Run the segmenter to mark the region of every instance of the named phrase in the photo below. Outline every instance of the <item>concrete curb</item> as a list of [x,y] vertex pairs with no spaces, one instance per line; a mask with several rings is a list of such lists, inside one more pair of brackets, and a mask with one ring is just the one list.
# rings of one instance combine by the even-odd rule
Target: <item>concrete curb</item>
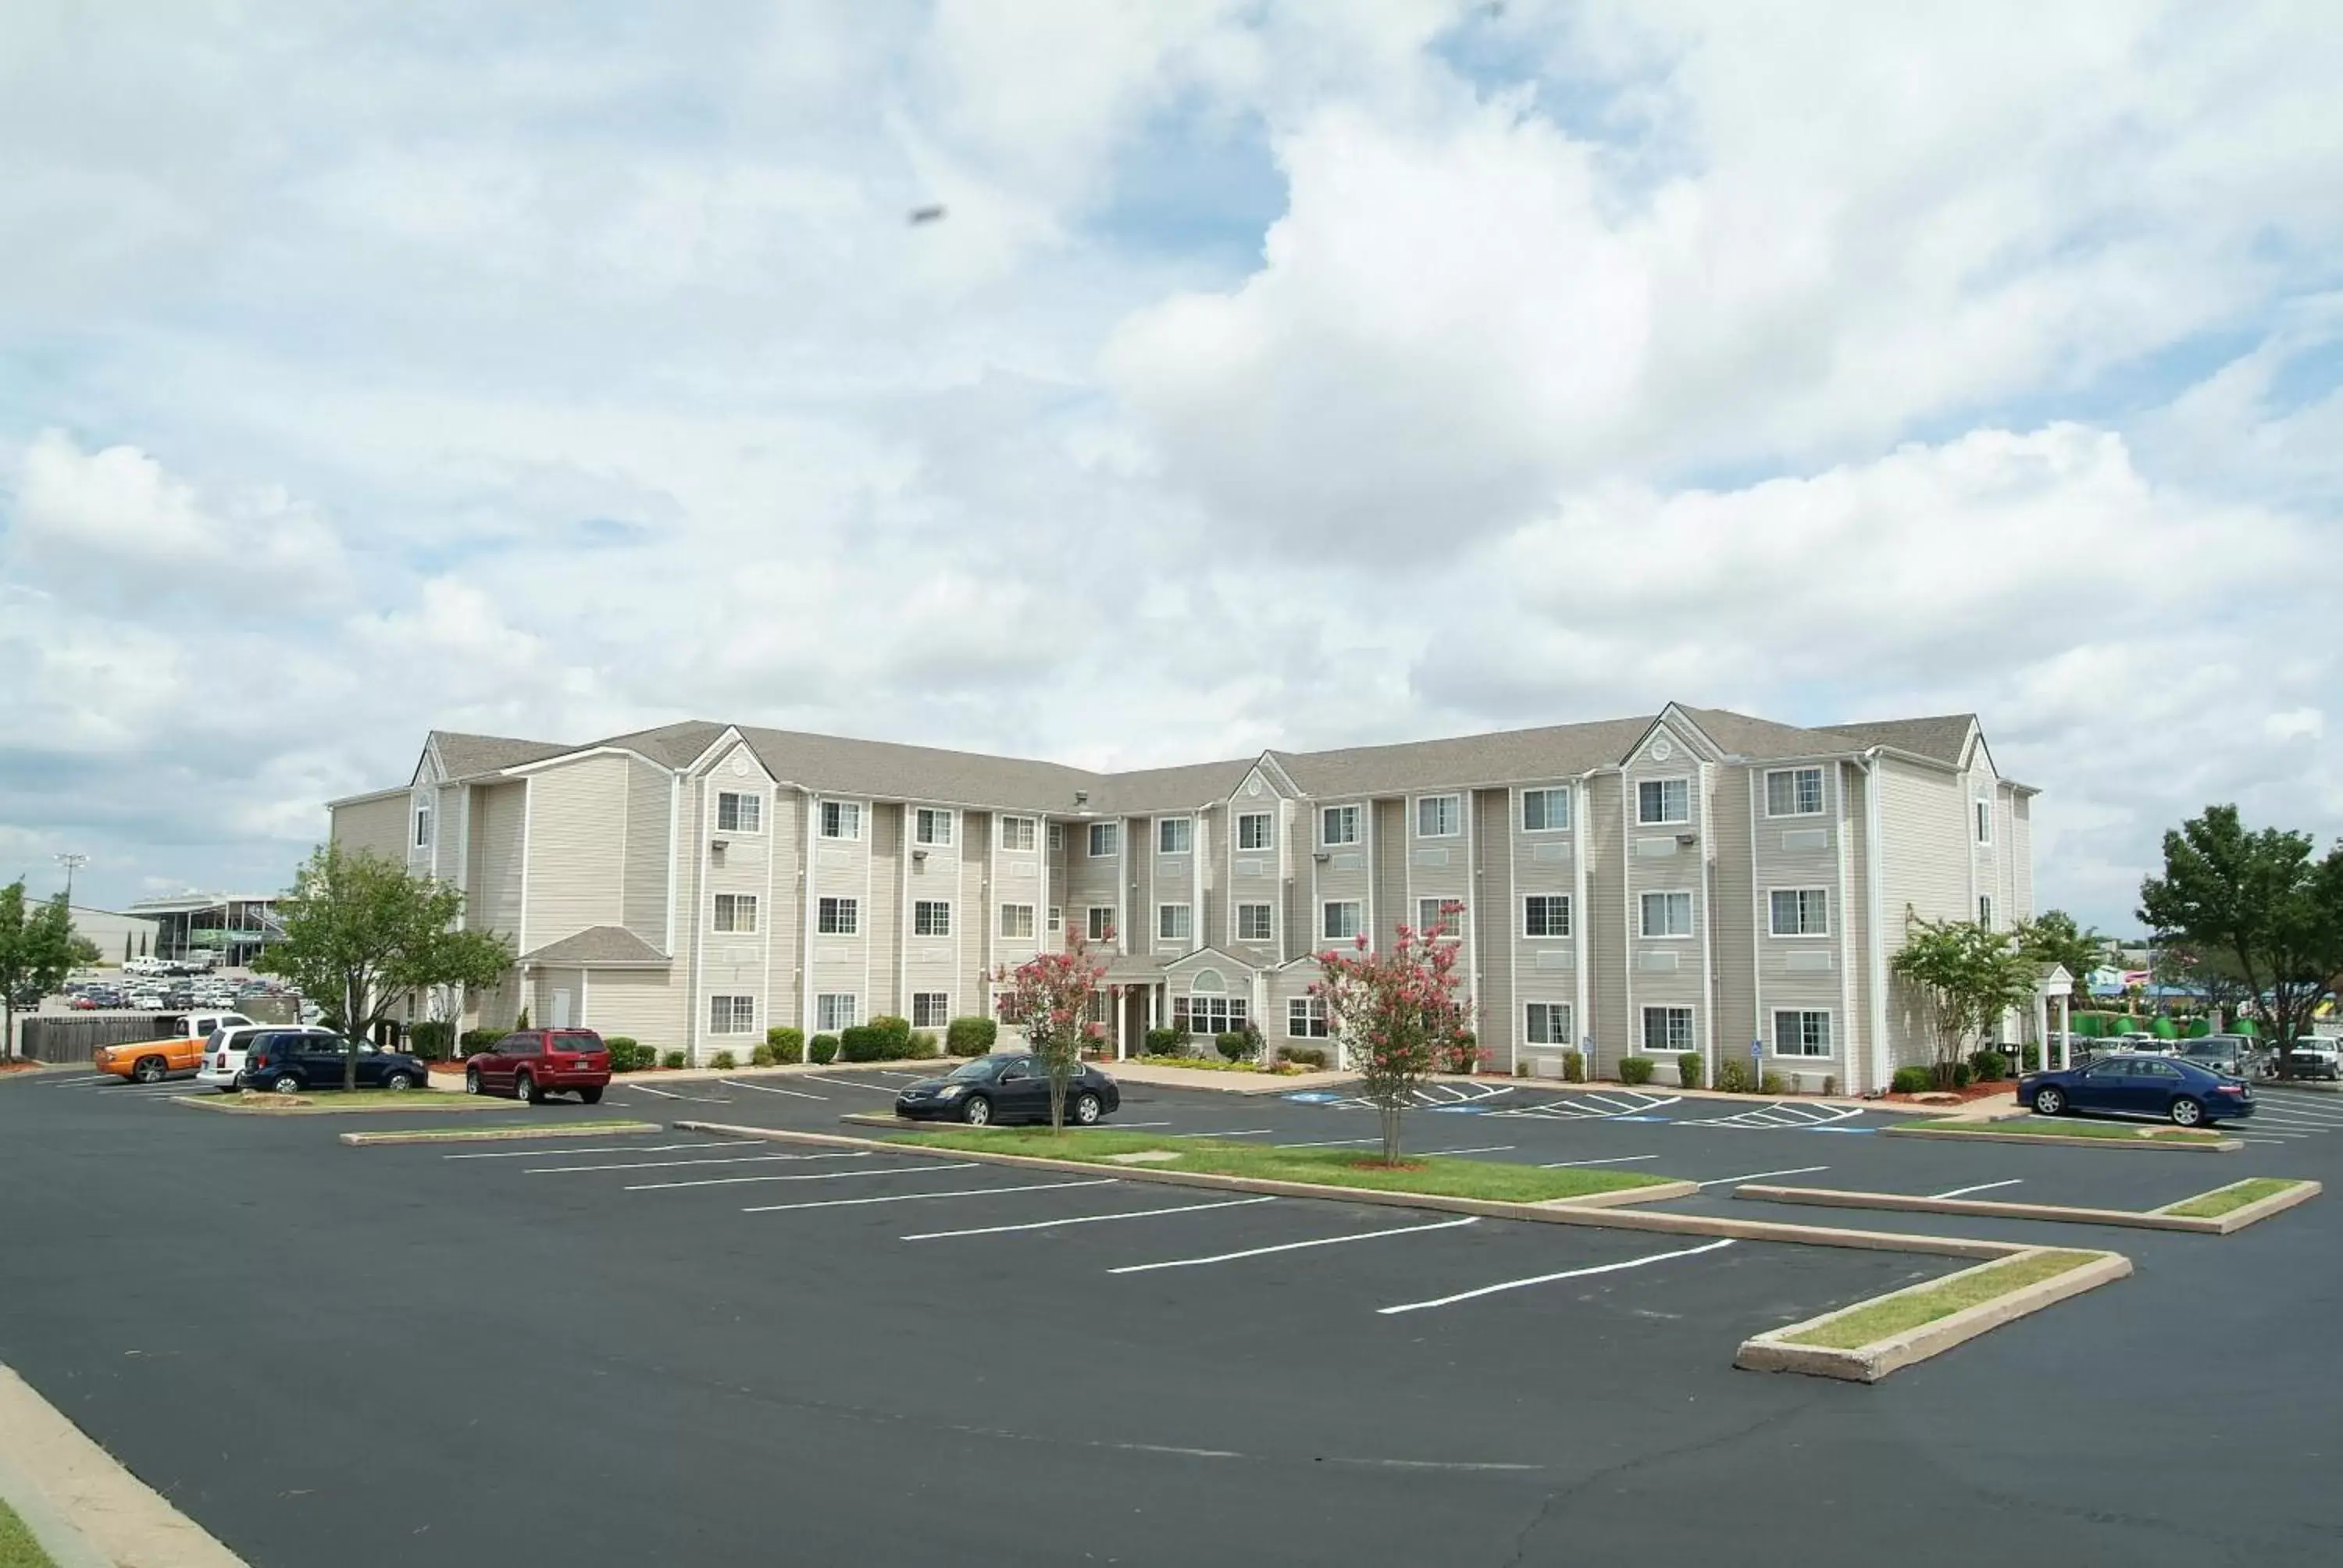
[[1328,1071],[1283,1076],[1160,1067],[1137,1061],[1095,1063],[1122,1084],[1141,1084],[1151,1088],[1192,1088],[1208,1090],[1239,1097],[1264,1097],[1347,1087],[1359,1082],[1356,1073]]
[[2207,1218],[2171,1215],[2157,1211],[2140,1211],[2055,1205],[1935,1198],[1884,1192],[1755,1185],[1735,1188],[1735,1199],[1832,1207],[1925,1212],[2115,1226],[2211,1234],[2229,1233],[2221,1221],[2230,1217]]
[[0,1492],[61,1568],[246,1568],[244,1562],[105,1452],[11,1370],[0,1365]]
[[[792,1131],[682,1119],[669,1124],[673,1129],[784,1142],[867,1150],[914,1157],[960,1160],[1054,1171],[1111,1172],[1121,1180],[1473,1214],[1488,1217],[1614,1229],[1986,1259],[1998,1258],[2033,1250],[2021,1243],[1751,1221],[1737,1221],[1713,1216],[1635,1211],[1594,1206],[1584,1200],[1558,1200],[1546,1203],[1520,1203],[1167,1171],[1141,1165],[1103,1165],[979,1151],[939,1149],[839,1134]],[[1686,1181],[1648,1190],[1680,1196],[1694,1185]]]
[[[1787,1342],[1792,1337],[1876,1304],[1936,1288],[1994,1266],[1991,1262],[1871,1299],[1745,1340],[1733,1364],[1745,1370],[1795,1372],[1871,1383],[1916,1362],[1934,1357],[1993,1329],[2131,1273],[2134,1265],[2121,1254],[2101,1252],[2074,1268],[1907,1331],[1851,1350]],[[2068,1249],[2026,1248],[2012,1257]]]
[[[2196,1199],[2184,1199],[2150,1212],[2216,1228],[2219,1234],[2227,1234],[2310,1200],[2323,1192],[2323,1183],[2313,1180],[2298,1180],[2295,1185],[2217,1217],[2200,1218],[2165,1214],[2167,1211]],[[2227,1188],[2242,1184],[2235,1182],[2227,1184]]]
[[1883,1135],[1959,1140],[1965,1141],[1996,1141],[2107,1150],[2150,1150],[2207,1153],[2234,1152],[2243,1150],[2243,1142],[2231,1137],[2210,1142],[2195,1142],[2143,1137],[2130,1140],[2050,1134],[1958,1131],[1901,1124],[1881,1130]]
[[[306,1105],[261,1110],[237,1104],[237,1097],[228,1095],[169,1097],[173,1102],[226,1114],[271,1119],[324,1115],[350,1115],[373,1113],[439,1114],[444,1108],[435,1106],[430,1094],[416,1091],[413,1104],[374,1103],[355,1105]],[[509,1111],[522,1109],[522,1101],[490,1101],[464,1097],[463,1102],[473,1109],[459,1115],[497,1111]]]
[[379,1132],[346,1132],[337,1135],[341,1143],[354,1147],[437,1142],[512,1141],[531,1141],[543,1138],[583,1138],[637,1135],[665,1131],[659,1122],[627,1121],[593,1126],[563,1124],[544,1128],[503,1127],[476,1130],[467,1129],[427,1130]]

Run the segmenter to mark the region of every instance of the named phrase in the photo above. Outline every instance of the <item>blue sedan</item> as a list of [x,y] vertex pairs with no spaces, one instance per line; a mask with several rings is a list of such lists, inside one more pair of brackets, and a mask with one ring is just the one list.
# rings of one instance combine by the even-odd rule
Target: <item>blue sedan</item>
[[2032,1072],[2020,1079],[2016,1098],[2042,1116],[2055,1116],[2072,1111],[2104,1111],[2162,1117],[2184,1128],[2244,1119],[2254,1111],[2254,1092],[2244,1081],[2181,1059],[2167,1056],[2114,1055],[2069,1069]]

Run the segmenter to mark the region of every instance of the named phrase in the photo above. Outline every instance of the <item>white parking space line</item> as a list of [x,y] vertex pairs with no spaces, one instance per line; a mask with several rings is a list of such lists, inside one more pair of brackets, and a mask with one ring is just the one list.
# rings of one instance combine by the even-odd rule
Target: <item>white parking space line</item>
[[2247,1119],[2255,1121],[2272,1120],[2288,1124],[2328,1130],[2343,1125],[2343,1121],[2292,1109],[2275,1109],[2258,1105],[2252,1116]]
[[1551,1162],[1539,1168],[1553,1169],[1640,1161],[1660,1158],[1655,1154],[1639,1154],[1639,1155]]
[[[751,1163],[867,1158],[874,1151],[866,1149],[832,1153],[814,1154],[772,1154],[673,1161],[632,1161],[606,1163],[525,1169],[523,1174],[566,1173],[622,1170],[643,1170]],[[551,1157],[554,1151],[539,1151],[541,1157]]]
[[1960,1188],[1929,1195],[1932,1199],[1948,1199],[2023,1184],[2023,1178],[2003,1181]]
[[106,1082],[112,1080],[113,1074],[94,1074],[50,1081],[43,1087],[53,1088],[75,1087]]
[[1293,1149],[1324,1147],[1359,1146],[1381,1143],[1381,1139],[1377,1137],[1354,1139],[1322,1141],[1281,1144],[1274,1147]]
[[829,1085],[838,1085],[892,1095],[900,1091],[895,1085],[876,1085],[840,1077],[824,1077],[815,1081]]
[[[1001,1195],[1119,1184],[1119,1179],[1105,1178],[1008,1187],[887,1195],[876,1197],[806,1201],[788,1204],[742,1208],[743,1213],[767,1213],[844,1206],[858,1206],[915,1201],[930,1201],[966,1197]],[[952,1166],[942,1169],[973,1168]]]
[[628,1185],[622,1191],[636,1191],[711,1186],[878,1177],[889,1175],[923,1174],[934,1171],[978,1168],[980,1162],[953,1162],[948,1163],[875,1170],[774,1176],[754,1176],[701,1179],[689,1181]]
[[718,1141],[700,1141],[692,1142],[646,1146],[541,1147],[520,1150],[444,1154],[438,1157],[449,1161],[525,1158],[607,1153],[646,1153],[746,1146],[755,1141],[744,1140],[729,1140]]
[[1830,1168],[1826,1165],[1756,1172],[1694,1183],[1697,1187],[1705,1188],[1706,1186],[1754,1181],[1764,1178],[1811,1173],[1826,1171]]
[[910,1234],[899,1239],[906,1242],[1046,1230],[1063,1226],[1120,1221],[1182,1214],[1276,1201],[1275,1196],[1262,1196],[1121,1213],[1083,1216],[934,1232]]
[[1518,1146],[1487,1146],[1472,1148],[1424,1151],[1426,1157],[1439,1156],[1457,1156],[1513,1151]]
[[1700,1246],[1611,1263],[1501,1282],[1440,1298],[1377,1309],[1379,1315],[1392,1315],[1445,1306],[1500,1292],[1572,1279],[1630,1270],[1659,1262],[1711,1252],[1735,1244],[1732,1237]]
[[1112,1123],[1112,1130],[1126,1130],[1167,1127],[1173,1124],[1168,1121],[1117,1121]]
[[1289,1251],[1383,1239],[1452,1229],[1478,1223],[1478,1215],[1459,1220],[1428,1224],[1399,1227],[1362,1233],[1297,1241],[1208,1256],[1121,1266],[1106,1271],[1110,1275],[1117,1275],[1215,1264]]
[[1258,1129],[1221,1131],[1207,1131],[1170,1134],[1166,1136],[1183,1138],[1206,1138],[1254,1136],[1273,1134],[1275,1129]]
[[680,1100],[686,1097],[679,1094],[637,1083],[628,1083],[619,1087],[637,1092],[653,1095],[668,1100]]
[[728,1080],[719,1080],[726,1086],[820,1101],[826,1101],[829,1097],[771,1086]]

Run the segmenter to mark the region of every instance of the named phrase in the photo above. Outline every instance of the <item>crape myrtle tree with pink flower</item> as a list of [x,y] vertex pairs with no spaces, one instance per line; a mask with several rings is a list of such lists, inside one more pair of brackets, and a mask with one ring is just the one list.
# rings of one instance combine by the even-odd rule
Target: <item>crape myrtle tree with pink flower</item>
[[1459,994],[1459,943],[1443,940],[1448,930],[1445,919],[1423,931],[1403,924],[1388,951],[1373,951],[1363,934],[1351,953],[1330,950],[1317,955],[1322,977],[1310,990],[1325,1003],[1330,1030],[1342,1042],[1349,1065],[1362,1075],[1363,1097],[1377,1108],[1381,1121],[1383,1163],[1400,1163],[1403,1114],[1416,1091],[1446,1060],[1473,1048],[1471,1003]]
[[1105,1027],[1089,1020],[1090,999],[1104,979],[1107,962],[1092,955],[1081,936],[1074,932],[1063,951],[1044,951],[1015,967],[1003,966],[995,972],[997,1014],[1002,1022],[1022,1028],[1031,1047],[1047,1069],[1050,1089],[1051,1125],[1054,1131],[1063,1131],[1065,1105],[1071,1079],[1079,1070],[1081,1050],[1105,1040]]

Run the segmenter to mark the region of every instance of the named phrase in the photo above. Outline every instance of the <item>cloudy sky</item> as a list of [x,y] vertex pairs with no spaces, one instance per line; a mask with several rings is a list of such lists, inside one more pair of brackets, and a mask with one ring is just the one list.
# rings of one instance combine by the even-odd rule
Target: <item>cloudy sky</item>
[[2042,897],[2122,930],[2162,829],[2214,799],[2329,837],[2343,819],[2343,11],[2329,4],[1806,5],[1029,0],[673,5],[16,0],[0,16],[0,878],[82,849],[95,902],[189,885],[281,886],[337,795],[402,782],[430,726],[569,740],[699,716],[1126,766],[1647,712],[1670,698],[1809,722],[1976,709],[2005,771],[2040,786]]

